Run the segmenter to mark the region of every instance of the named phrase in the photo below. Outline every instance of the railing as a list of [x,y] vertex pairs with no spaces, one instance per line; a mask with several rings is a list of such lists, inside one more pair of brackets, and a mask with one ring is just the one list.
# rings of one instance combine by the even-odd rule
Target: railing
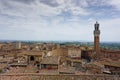
[[34,73],[27,74],[29,73],[25,74],[27,73],[17,74],[19,73],[15,74],[4,74],[0,75],[0,80],[120,80],[120,77],[119,76],[111,75],[99,75],[101,74],[97,75],[70,75],[72,74],[68,75],[56,75],[50,74],[52,75],[48,74],[50,75],[46,74],[42,74]]

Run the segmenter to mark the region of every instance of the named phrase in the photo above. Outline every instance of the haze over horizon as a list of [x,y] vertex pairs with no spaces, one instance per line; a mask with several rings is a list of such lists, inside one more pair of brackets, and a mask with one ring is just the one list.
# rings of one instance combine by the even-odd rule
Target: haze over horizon
[[0,40],[37,40],[35,41],[43,40],[47,41],[52,40],[54,41],[59,40],[68,41],[66,40],[73,41],[79,41],[77,40],[86,41],[93,41],[93,35],[94,25],[97,20],[100,25],[100,30],[101,32],[100,37],[100,41],[105,41],[120,42],[120,35],[119,37],[120,31],[120,1],[118,0],[0,0]]

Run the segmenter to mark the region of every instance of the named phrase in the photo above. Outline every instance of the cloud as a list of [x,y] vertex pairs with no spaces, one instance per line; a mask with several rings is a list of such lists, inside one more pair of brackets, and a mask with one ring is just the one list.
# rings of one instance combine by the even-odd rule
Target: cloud
[[[117,2],[113,0],[105,1],[107,0],[99,0],[101,1],[95,0],[0,0],[0,26],[1,30],[0,31],[0,35],[1,39],[7,39],[5,38],[12,39],[18,39],[43,40],[88,40],[92,41],[93,39],[93,34],[94,26],[93,26],[96,20],[100,21],[101,27],[101,39],[104,40],[120,40],[117,35],[119,31],[120,30],[118,25],[120,25],[119,20],[120,22],[119,10],[119,6]],[[112,36],[107,36],[110,34]],[[116,28],[113,27],[115,26]],[[109,32],[108,30],[109,27]]]
[[12,16],[25,17],[30,17],[47,16],[47,17],[61,15],[61,18],[64,13],[69,13],[71,17],[72,16],[93,16],[92,14],[96,15],[94,16],[98,16],[100,15],[97,15],[101,13],[100,17],[106,13],[113,14],[109,12],[114,11],[115,11],[114,8],[120,9],[119,2],[120,1],[110,0],[109,1],[103,0],[99,0],[101,1],[95,0],[66,0],[68,1],[64,0],[0,0],[1,4],[0,2],[0,13]]
[[108,5],[112,5],[114,7],[118,10],[120,10],[120,1],[118,0],[108,0],[108,3],[107,1]]
[[[8,0],[5,2],[4,3],[8,4],[6,6],[5,4],[1,6],[1,10],[0,8],[2,14],[6,14],[12,16],[27,17],[36,17],[41,15],[46,16],[50,16],[51,14],[51,16],[58,13],[59,12],[55,10],[57,9],[48,6],[42,3],[41,3],[37,0],[34,1],[30,4],[25,4],[21,3],[18,1],[10,0]],[[3,1],[1,2],[3,3]]]
[[105,19],[100,21],[100,25],[101,35],[101,40],[104,41],[120,41],[120,39],[119,35],[120,33],[119,34],[120,31],[120,22],[119,24],[120,18],[115,18],[113,19]]
[[[20,0],[22,1],[16,0],[5,0],[7,1],[0,0],[1,4],[1,6],[0,10],[2,14],[5,14],[13,16],[17,16],[24,17],[29,16],[27,17],[34,16],[55,16],[60,14],[64,11],[70,12],[74,15],[87,15],[88,13],[85,9],[78,5],[74,5],[76,4],[72,1],[74,0],[59,0],[61,1],[55,0],[50,0],[52,1],[46,0],[33,0],[35,1],[31,0],[30,1],[26,0]],[[84,5],[88,4],[87,3],[86,4],[84,0]],[[25,3],[30,3],[28,4],[23,4]]]

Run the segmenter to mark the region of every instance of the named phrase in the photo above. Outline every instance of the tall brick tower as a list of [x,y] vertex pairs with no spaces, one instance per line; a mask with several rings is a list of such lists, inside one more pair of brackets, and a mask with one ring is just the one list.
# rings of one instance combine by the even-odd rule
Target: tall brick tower
[[96,54],[100,53],[100,43],[99,39],[100,33],[99,26],[99,22],[98,24],[97,20],[94,26],[95,30],[94,31],[94,49],[95,53],[98,53]]

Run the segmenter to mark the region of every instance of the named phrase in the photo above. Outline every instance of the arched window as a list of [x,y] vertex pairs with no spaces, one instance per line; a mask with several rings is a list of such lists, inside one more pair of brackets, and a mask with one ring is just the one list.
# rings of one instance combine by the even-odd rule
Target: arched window
[[30,61],[34,61],[34,56],[30,56]]

